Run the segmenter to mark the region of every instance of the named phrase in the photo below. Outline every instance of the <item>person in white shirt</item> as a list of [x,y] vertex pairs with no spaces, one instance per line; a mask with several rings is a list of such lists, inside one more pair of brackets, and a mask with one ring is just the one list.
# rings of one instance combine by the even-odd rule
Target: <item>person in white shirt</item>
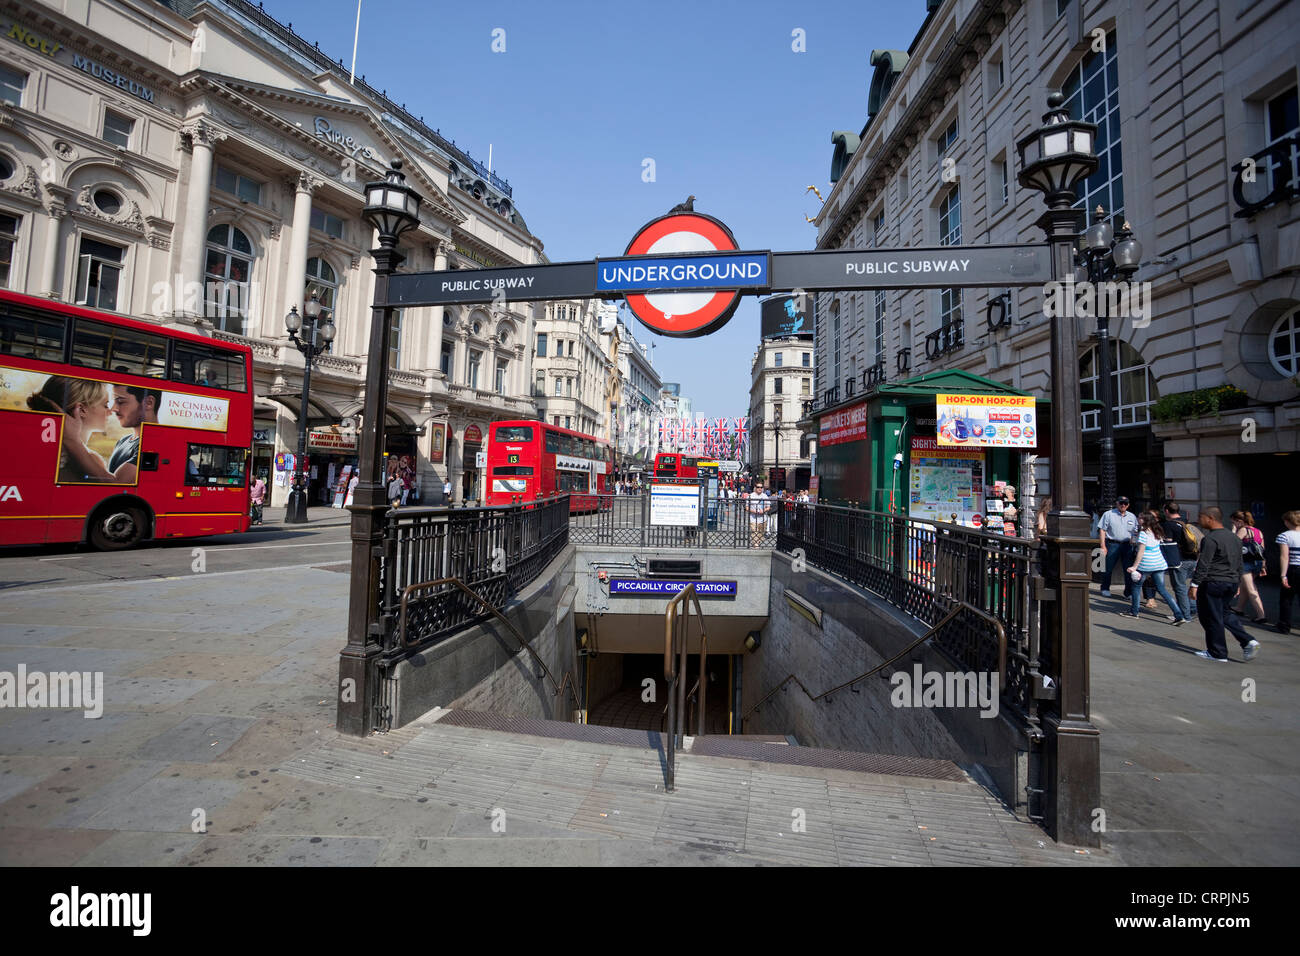
[[1288,530],[1282,533],[1276,540],[1280,550],[1281,574],[1281,582],[1279,611],[1277,627],[1278,632],[1285,634],[1290,632],[1294,602],[1300,595],[1300,511],[1292,510],[1283,514],[1282,519]]
[[[1105,555],[1105,561],[1101,592],[1103,597],[1110,597],[1110,586],[1115,565],[1122,562],[1121,569],[1130,565],[1133,557],[1133,545],[1139,532],[1137,516],[1128,511],[1129,499],[1122,496],[1117,499],[1115,507],[1104,514],[1098,524],[1099,544]],[[1125,574],[1124,598],[1131,598],[1133,584],[1130,575]]]
[[770,508],[770,498],[764,490],[762,482],[758,481],[754,486],[754,490],[746,496],[746,509],[749,515],[751,530],[751,547],[757,548],[762,546],[767,529],[767,518]]

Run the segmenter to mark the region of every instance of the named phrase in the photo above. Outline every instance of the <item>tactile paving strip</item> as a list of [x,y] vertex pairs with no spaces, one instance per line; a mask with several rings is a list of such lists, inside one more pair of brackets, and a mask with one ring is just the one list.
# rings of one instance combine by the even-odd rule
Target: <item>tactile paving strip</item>
[[968,777],[958,766],[949,761],[937,759],[843,751],[766,743],[739,736],[716,735],[696,737],[690,752],[697,756],[725,757],[761,761],[767,763],[880,774],[903,775],[938,780],[965,781]]
[[513,717],[496,713],[464,710],[454,710],[438,719],[439,724],[530,735],[542,737],[643,748],[657,749],[661,748],[661,738],[658,732],[541,719]]

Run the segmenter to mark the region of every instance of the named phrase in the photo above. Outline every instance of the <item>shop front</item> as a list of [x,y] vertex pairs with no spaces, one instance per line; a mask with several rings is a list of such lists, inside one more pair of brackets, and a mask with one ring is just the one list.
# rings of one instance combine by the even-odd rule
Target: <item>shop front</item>
[[333,504],[345,469],[354,473],[358,466],[358,436],[356,431],[344,429],[336,425],[314,428],[308,431],[307,448],[308,460],[307,465],[308,505],[313,506]]
[[466,426],[462,442],[463,452],[462,459],[461,492],[463,501],[480,501],[479,491],[480,481],[479,453],[485,450],[483,444],[483,430],[477,423]]
[[276,423],[274,419],[265,420],[255,418],[254,423],[250,475],[260,476],[270,487],[275,465]]

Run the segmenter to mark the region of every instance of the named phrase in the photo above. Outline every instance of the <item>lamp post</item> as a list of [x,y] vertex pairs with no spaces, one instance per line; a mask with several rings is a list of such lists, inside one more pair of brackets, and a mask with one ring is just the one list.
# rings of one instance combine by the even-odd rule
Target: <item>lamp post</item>
[[[1048,516],[1043,565],[1049,591],[1055,593],[1042,652],[1045,673],[1056,675],[1055,708],[1045,707],[1045,770],[1050,780],[1047,815],[1057,840],[1078,845],[1099,845],[1099,834],[1092,831],[1092,811],[1101,805],[1099,731],[1090,721],[1089,632],[1089,593],[1092,540],[1088,535],[1089,517],[1082,508],[1082,427],[1076,332],[1072,319],[1051,318],[1051,490],[1054,506]],[[1020,185],[1043,192],[1048,210],[1036,223],[1044,230],[1051,248],[1052,278],[1059,281],[1074,274],[1074,246],[1078,231],[1075,186],[1099,166],[1094,150],[1096,125],[1070,120],[1060,92],[1051,93],[1042,126],[1018,141]],[[1038,686],[1033,692],[1050,699],[1052,691]]]
[[[1113,506],[1117,493],[1117,485],[1113,414],[1114,396],[1111,361],[1108,298],[1098,290],[1101,285],[1118,279],[1127,286],[1138,267],[1142,249],[1125,221],[1116,235],[1102,207],[1098,205],[1095,222],[1083,234],[1081,255],[1094,291],[1097,308],[1097,351],[1098,397],[1101,403],[1100,481],[1098,509],[1101,513]],[[1124,302],[1129,296],[1121,296],[1117,299]]]
[[385,634],[392,623],[381,615],[380,564],[384,535],[383,514],[388,510],[382,482],[382,459],[387,392],[387,366],[393,306],[389,302],[389,278],[405,258],[396,248],[400,235],[418,225],[421,197],[406,184],[400,161],[393,160],[384,180],[368,183],[365,188],[366,205],[362,215],[378,234],[379,247],[371,250],[376,278],[370,330],[363,425],[359,436],[360,480],[353,496],[351,533],[352,551],[347,644],[340,656],[340,678],[337,728],[340,732],[362,737],[374,730],[379,688],[377,661],[382,651]]
[[335,336],[335,326],[327,313],[322,313],[317,293],[314,291],[304,306],[304,317],[300,318],[295,305],[285,318],[285,326],[291,340],[304,357],[303,383],[299,421],[299,440],[291,493],[287,505],[285,523],[305,523],[307,519],[307,477],[303,467],[306,451],[309,422],[309,399],[311,376],[314,359],[329,346]]

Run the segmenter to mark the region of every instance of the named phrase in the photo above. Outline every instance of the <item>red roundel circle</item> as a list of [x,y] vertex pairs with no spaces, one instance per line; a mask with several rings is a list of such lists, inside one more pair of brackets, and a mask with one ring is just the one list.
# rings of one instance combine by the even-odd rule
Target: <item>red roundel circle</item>
[[[693,337],[708,334],[723,326],[733,315],[741,297],[737,291],[629,294],[624,297],[633,314],[650,329],[661,334],[677,337]],[[737,251],[739,247],[729,228],[717,219],[700,213],[677,213],[663,216],[648,223],[639,230],[628,245],[624,255],[663,255],[715,251]]]

